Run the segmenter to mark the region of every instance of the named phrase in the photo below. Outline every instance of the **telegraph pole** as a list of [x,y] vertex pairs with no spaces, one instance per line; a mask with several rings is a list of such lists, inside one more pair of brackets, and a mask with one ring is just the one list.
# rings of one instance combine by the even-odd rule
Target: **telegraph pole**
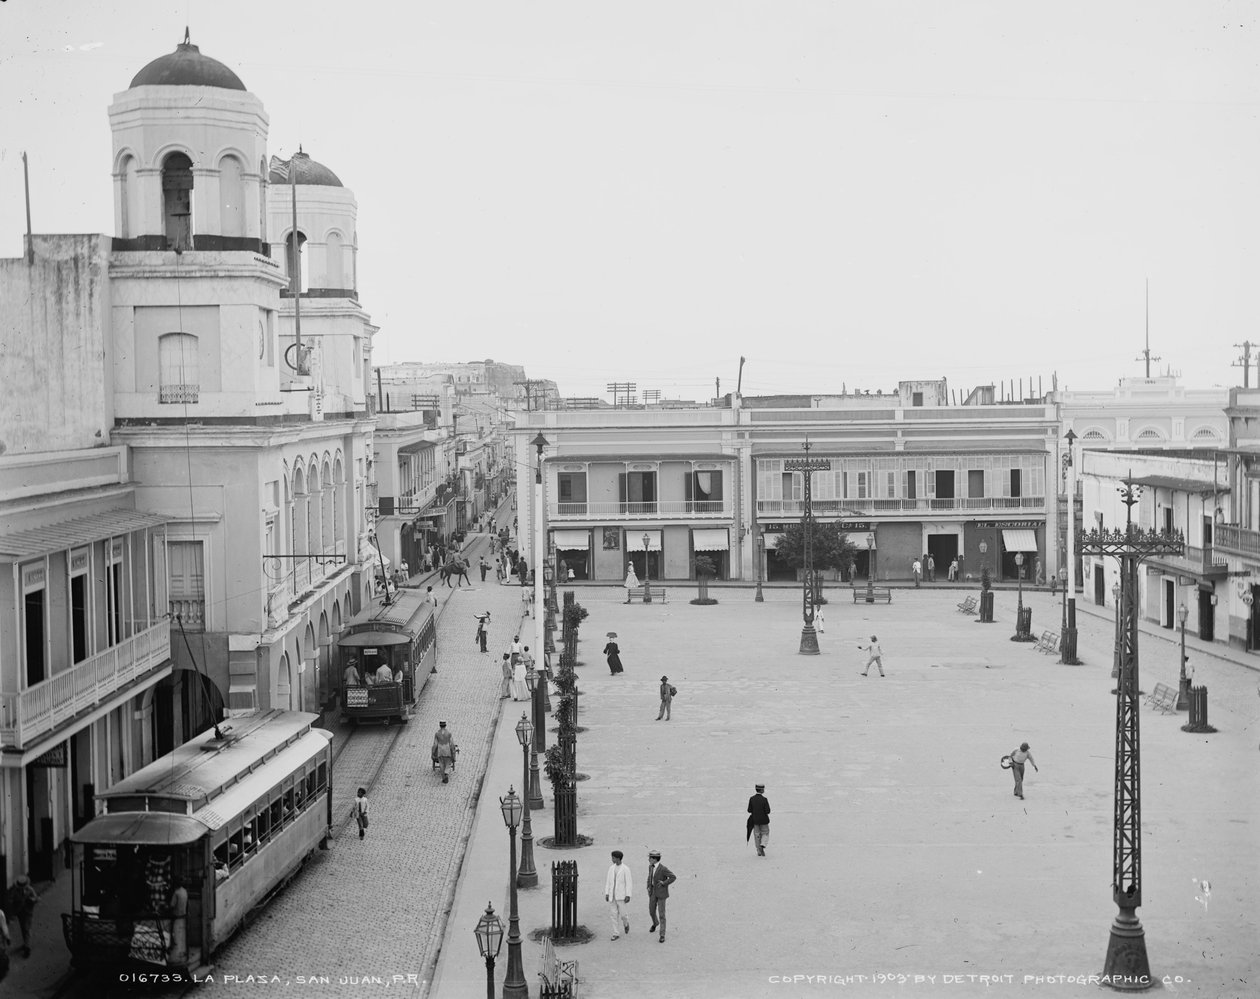
[[607,383],[606,390],[613,394],[613,405],[618,406],[624,404],[627,406],[631,404],[632,394],[637,388],[637,383],[629,382],[614,382],[612,383]]
[[826,459],[811,459],[808,454],[812,446],[807,438],[802,446],[806,456],[801,459],[787,459],[784,463],[784,471],[798,471],[802,473],[804,506],[802,526],[804,553],[803,586],[803,615],[804,623],[798,653],[806,655],[820,655],[816,631],[814,627],[815,607],[814,602],[815,590],[814,586],[812,492],[812,475],[814,471],[831,469],[831,461]]
[[1234,344],[1234,346],[1242,349],[1243,353],[1242,357],[1231,366],[1242,366],[1244,374],[1244,388],[1249,388],[1250,369],[1251,357],[1251,349],[1258,345],[1245,340],[1242,344]]

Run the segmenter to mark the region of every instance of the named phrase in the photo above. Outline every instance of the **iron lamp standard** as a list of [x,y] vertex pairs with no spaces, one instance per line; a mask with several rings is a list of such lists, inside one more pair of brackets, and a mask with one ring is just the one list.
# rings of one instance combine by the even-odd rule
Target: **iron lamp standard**
[[531,558],[534,568],[533,593],[533,608],[535,640],[534,647],[538,656],[545,656],[547,632],[545,626],[545,609],[544,568],[546,551],[545,542],[545,505],[543,471],[543,450],[550,444],[541,432],[530,442],[536,450],[535,480],[533,497],[534,519],[534,537]]
[[643,603],[652,603],[650,583],[650,560],[649,562],[651,535],[645,532],[642,537],[644,548],[644,592]]
[[1066,449],[1063,459],[1067,480],[1067,515],[1066,548],[1068,574],[1065,587],[1065,618],[1060,640],[1061,664],[1080,665],[1077,655],[1078,630],[1076,620],[1075,584],[1076,539],[1075,516],[1076,475],[1073,454],[1073,446],[1076,436],[1070,428],[1065,435]]
[[866,540],[868,551],[868,560],[867,589],[865,603],[874,604],[873,584],[874,570],[874,551],[875,537],[873,533],[868,533]]
[[523,759],[523,784],[524,794],[521,842],[521,860],[517,875],[517,885],[522,888],[533,887],[539,883],[533,855],[533,840],[531,827],[530,804],[528,789],[529,773],[529,749],[533,736],[533,727],[524,711],[515,728],[518,739],[522,747]]
[[764,558],[764,536],[759,530],[755,537],[756,568],[757,572],[756,585],[756,590],[754,600],[756,602],[764,602],[762,587],[763,564]]
[[1186,672],[1187,659],[1185,649],[1185,628],[1188,615],[1188,609],[1184,603],[1179,605],[1177,613],[1180,629],[1180,653],[1181,661],[1178,694],[1175,707],[1176,711],[1188,711],[1189,701],[1189,679]]
[[1011,640],[1023,642],[1031,641],[1031,607],[1025,608],[1022,601],[1022,590],[1023,570],[1025,562],[1025,556],[1023,552],[1017,552],[1015,556],[1017,571],[1018,598],[1017,603],[1017,622],[1016,633]]
[[511,786],[508,795],[500,798],[501,812],[509,832],[510,848],[510,863],[509,874],[510,902],[508,944],[508,965],[502,993],[503,999],[528,999],[528,987],[524,977],[519,926],[516,853],[516,829],[522,818],[523,804]]
[[486,964],[487,974],[487,999],[494,999],[494,972],[495,962],[503,942],[503,924],[494,911],[490,903],[474,930],[480,953]]
[[531,810],[544,808],[544,801],[540,785],[538,759],[538,753],[545,750],[545,745],[539,746],[545,739],[543,710],[539,687],[541,683],[545,683],[545,676],[537,672],[532,665],[526,673],[526,682],[531,694],[531,703],[534,717],[532,725],[534,737],[529,750],[529,767],[526,799]]

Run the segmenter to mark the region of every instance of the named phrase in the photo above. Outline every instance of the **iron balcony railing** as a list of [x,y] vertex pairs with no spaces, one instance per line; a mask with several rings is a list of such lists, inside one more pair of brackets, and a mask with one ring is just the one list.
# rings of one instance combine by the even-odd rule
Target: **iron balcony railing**
[[[904,498],[846,499],[812,499],[813,514],[851,514],[857,512],[904,513],[1015,510],[1045,510],[1045,498],[1038,496],[1026,497]],[[800,517],[803,513],[803,499],[758,499],[757,504],[758,515],[766,517]]]
[[0,694],[0,745],[22,747],[80,713],[100,704],[121,688],[169,662],[171,621],[164,620],[22,691]]
[[614,501],[579,502],[556,502],[549,504],[549,519],[589,519],[594,518],[611,519],[664,518],[675,517],[686,518],[705,517],[720,518],[733,516],[733,508],[723,500],[710,500],[696,501],[675,500],[669,501],[624,502]]
[[1213,539],[1215,548],[1234,554],[1260,557],[1260,532],[1232,525],[1215,525]]

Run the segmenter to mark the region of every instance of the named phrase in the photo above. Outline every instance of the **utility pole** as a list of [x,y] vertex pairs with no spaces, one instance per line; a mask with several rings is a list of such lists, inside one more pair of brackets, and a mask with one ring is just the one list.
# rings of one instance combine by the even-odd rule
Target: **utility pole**
[[1242,366],[1244,374],[1244,388],[1249,388],[1251,355],[1251,348],[1259,345],[1245,341],[1241,344],[1234,344],[1234,346],[1242,349],[1243,353],[1242,357],[1231,366]]
[[637,390],[637,383],[627,382],[615,382],[611,383],[607,383],[606,390],[613,394],[613,402],[614,406],[618,406],[622,404],[630,405],[631,399],[631,393]]
[[1135,360],[1141,360],[1145,359],[1145,377],[1150,379],[1150,365],[1152,360],[1159,362],[1162,358],[1158,356],[1152,356],[1149,344],[1149,278],[1146,282],[1146,327],[1145,348],[1140,356]]

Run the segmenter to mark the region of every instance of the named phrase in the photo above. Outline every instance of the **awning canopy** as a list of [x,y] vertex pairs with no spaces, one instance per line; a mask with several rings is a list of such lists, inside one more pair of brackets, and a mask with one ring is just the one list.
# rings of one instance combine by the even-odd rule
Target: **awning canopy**
[[1025,529],[1003,529],[1002,534],[1004,550],[1014,552],[1036,552],[1038,548],[1034,531]]
[[1135,484],[1156,488],[1160,488],[1197,495],[1229,494],[1230,486],[1221,484],[1214,485],[1201,479],[1155,475],[1132,478]]
[[70,839],[76,843],[99,844],[119,843],[127,845],[174,846],[192,843],[204,836],[209,830],[208,826],[194,817],[164,812],[125,812],[99,816],[71,834]]
[[23,557],[49,554],[145,528],[155,527],[165,524],[169,518],[155,514],[135,510],[119,509],[80,518],[52,523],[39,527],[0,536],[0,556]]
[[372,631],[366,631],[344,636],[336,643],[343,647],[368,647],[401,645],[408,644],[410,638],[405,633]]
[[693,529],[692,533],[693,549],[697,551],[724,551],[729,550],[729,532],[727,528],[718,529]]
[[554,545],[557,550],[590,550],[590,530],[554,530],[552,534]]
[[645,550],[645,538],[647,538],[646,551],[662,551],[662,530],[638,530],[626,528],[627,550],[632,552]]

